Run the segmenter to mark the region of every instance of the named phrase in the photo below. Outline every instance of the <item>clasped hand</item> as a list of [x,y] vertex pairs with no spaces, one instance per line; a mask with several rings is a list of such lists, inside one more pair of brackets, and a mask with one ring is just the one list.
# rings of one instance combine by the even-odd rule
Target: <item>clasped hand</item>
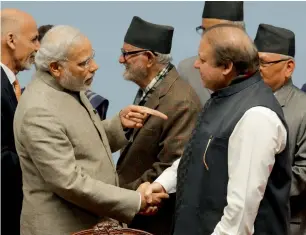
[[164,188],[158,183],[155,182],[151,184],[149,182],[145,182],[139,186],[137,190],[141,195],[141,208],[139,214],[144,215],[153,215],[157,213],[158,209],[160,206],[163,199],[165,199],[169,198],[169,196],[166,192]]

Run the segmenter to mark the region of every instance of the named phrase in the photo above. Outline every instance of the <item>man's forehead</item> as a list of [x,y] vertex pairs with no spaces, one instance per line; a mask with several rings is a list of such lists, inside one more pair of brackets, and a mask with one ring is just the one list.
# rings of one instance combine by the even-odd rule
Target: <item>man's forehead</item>
[[199,51],[201,51],[205,49],[209,46],[209,44],[207,40],[207,36],[206,38],[205,33],[202,37],[201,41],[200,39]]
[[25,35],[33,36],[38,35],[38,30],[36,22],[34,20],[30,20],[27,22],[23,22],[20,26],[21,32]]
[[258,52],[259,56],[259,57],[264,58],[278,58],[282,56],[281,54],[266,52]]
[[140,48],[139,48],[127,43],[124,43],[123,45],[123,49],[127,51],[140,50],[142,49]]
[[208,28],[218,24],[229,24],[233,22],[227,20],[214,18],[203,18],[202,21],[204,27],[205,25],[205,28]]
[[68,50],[68,57],[69,59],[78,60],[86,59],[88,57],[92,56],[93,50],[92,46],[88,38],[81,38],[80,41],[70,46]]

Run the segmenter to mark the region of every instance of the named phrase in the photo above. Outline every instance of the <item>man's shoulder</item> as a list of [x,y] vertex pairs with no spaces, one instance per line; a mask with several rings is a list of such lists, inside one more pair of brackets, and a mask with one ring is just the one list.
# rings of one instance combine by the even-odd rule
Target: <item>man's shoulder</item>
[[194,57],[190,57],[183,60],[179,62],[178,67],[178,69],[191,68],[189,67],[193,68],[193,65],[197,58],[197,56],[192,56]]
[[294,85],[293,86],[292,91],[294,95],[294,97],[298,98],[302,101],[305,101],[306,99],[306,93],[304,92]]
[[65,105],[66,101],[65,97],[65,93],[58,91],[42,81],[38,78],[34,76],[33,80],[27,85],[22,94],[16,112],[17,116],[20,112],[23,113],[29,110],[44,110],[51,113],[57,110],[61,110],[63,105]]
[[306,115],[306,108],[305,110],[306,102],[306,93],[302,91],[297,87],[294,85],[292,85],[292,90],[290,96],[288,97],[288,101],[287,105],[294,108],[296,112],[303,113],[305,113]]
[[182,103],[189,104],[195,104],[196,106],[200,106],[200,101],[196,93],[190,84],[179,76],[178,76],[176,80],[175,80],[170,88],[170,89],[165,96],[167,99],[167,105],[175,106],[178,104],[184,104]]

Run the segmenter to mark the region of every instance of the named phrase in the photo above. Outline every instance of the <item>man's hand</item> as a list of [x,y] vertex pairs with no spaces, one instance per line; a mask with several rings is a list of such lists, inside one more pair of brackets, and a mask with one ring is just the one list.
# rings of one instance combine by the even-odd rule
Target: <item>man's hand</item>
[[[152,203],[154,200],[154,194],[159,194],[166,193],[166,191],[161,184],[157,183],[158,182],[153,182],[153,183],[147,186],[145,192],[145,198],[147,202],[148,203]],[[167,193],[168,197],[170,196]]]
[[[144,182],[146,183],[141,184],[137,190],[140,194],[141,192],[141,209],[139,213],[139,214],[146,215],[153,215],[157,213],[158,209],[158,207],[162,201],[162,199],[166,199],[170,197],[169,196],[168,194],[164,192],[158,192],[149,194],[151,195],[146,196],[146,193],[151,191],[150,190],[149,188],[151,184],[148,182]],[[150,201],[150,202],[147,201],[147,197]]]
[[161,118],[165,120],[169,119],[166,115],[156,110],[148,108],[143,106],[130,105],[125,108],[121,110],[119,114],[123,128],[141,128],[148,115],[153,115]]

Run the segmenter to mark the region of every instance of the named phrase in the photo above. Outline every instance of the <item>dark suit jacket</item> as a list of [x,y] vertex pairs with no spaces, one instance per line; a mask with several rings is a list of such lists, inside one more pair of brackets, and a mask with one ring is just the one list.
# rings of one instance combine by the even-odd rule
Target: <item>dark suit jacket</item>
[[14,142],[13,125],[14,114],[17,104],[17,100],[12,86],[4,70],[1,67],[1,230],[2,234],[8,234],[13,235],[20,234],[20,217],[22,205],[22,200],[23,196],[22,191],[22,181],[20,165]]
[[108,108],[109,104],[109,103],[108,99],[107,99],[92,91],[91,90],[87,90],[85,93],[85,94],[89,100],[93,107],[97,112],[99,115],[101,119],[101,120],[105,120],[106,118]]
[[[117,166],[117,170],[121,187],[136,190],[140,184],[147,181],[152,182],[168,167],[178,158],[182,155],[185,145],[189,139],[201,107],[200,102],[195,92],[189,84],[180,78],[175,68],[173,68],[158,86],[152,95],[145,104],[145,106],[159,111],[165,113],[168,117],[167,121],[151,116],[146,121],[143,128],[134,131],[132,135],[132,140],[122,151]],[[152,233],[156,235],[162,234],[165,235],[170,233],[171,225],[171,220],[174,210],[174,200],[167,200],[163,208],[157,216],[153,217],[144,217],[134,220],[132,226]]]
[[305,92],[306,92],[306,83],[302,86],[301,90]]
[[290,200],[291,206],[292,223],[299,224],[305,223],[301,231],[293,232],[293,230],[291,235],[306,234],[306,163],[306,94],[300,90],[300,89],[293,85],[291,79],[290,81],[274,94],[282,107],[289,130],[289,149],[292,165],[293,176],[292,179],[291,196]]

